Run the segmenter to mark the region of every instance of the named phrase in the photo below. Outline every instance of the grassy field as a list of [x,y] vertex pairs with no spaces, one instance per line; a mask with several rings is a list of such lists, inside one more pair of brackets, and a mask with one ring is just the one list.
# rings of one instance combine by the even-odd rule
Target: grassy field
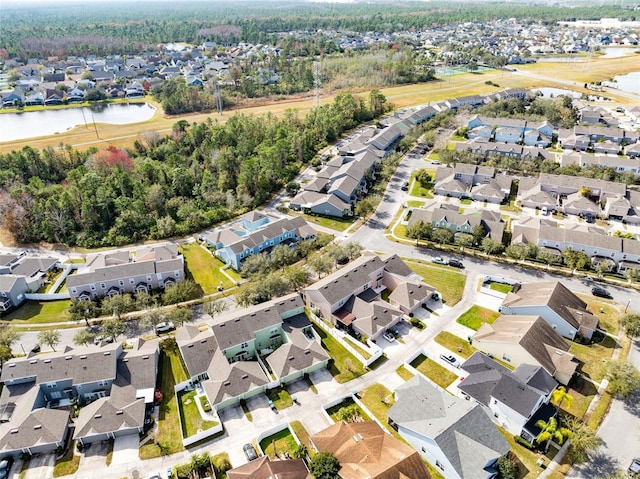
[[75,443],[76,442],[72,442],[69,447],[67,451],[63,457],[55,462],[53,473],[53,477],[60,477],[76,473],[79,467],[80,460],[80,456],[74,455]]
[[411,189],[409,194],[412,196],[417,197],[433,198],[433,194],[431,193],[429,188],[426,188],[421,185],[421,183],[415,180],[412,174],[411,185]]
[[287,428],[263,439],[259,444],[261,450],[267,455],[273,458],[277,458],[279,454],[288,453],[290,457],[294,457],[294,452],[297,448],[297,444],[293,436],[288,428]]
[[589,405],[595,396],[597,391],[596,386],[577,375],[576,379],[572,380],[571,387],[567,389],[573,399],[569,402],[563,401],[561,409],[576,417],[582,419],[586,412]]
[[345,231],[348,228],[356,221],[356,217],[346,217],[342,218],[334,217],[328,217],[305,214],[303,214],[304,219],[308,222],[312,224],[317,224],[317,225],[341,232]]
[[466,359],[470,357],[477,349],[470,345],[468,341],[462,339],[446,331],[443,331],[434,338],[436,342],[460,356]]
[[447,369],[429,358],[421,354],[410,363],[415,368],[425,376],[442,388],[445,389],[457,379],[457,375],[451,372]]
[[403,364],[396,369],[396,373],[404,380],[407,381],[415,376],[414,375],[414,374],[407,370],[404,366]]
[[216,426],[220,423],[213,421],[208,421],[203,419],[197,406],[195,397],[196,393],[195,391],[190,391],[188,392],[182,391],[178,393],[180,404],[180,415],[183,437],[189,437],[196,434],[201,430],[205,430]]
[[457,319],[457,322],[476,331],[485,323],[492,324],[500,315],[500,313],[475,305],[474,305]]
[[513,287],[511,285],[502,283],[491,283],[489,287],[493,290],[506,294],[510,292],[512,292],[511,291]]
[[609,300],[601,300],[586,296],[587,295],[579,295],[587,304],[587,310],[598,317],[600,326],[603,330],[613,335],[617,335],[619,330],[619,322],[620,316],[619,305]]
[[[549,86],[566,87],[563,81],[571,82],[573,89],[586,92],[582,87],[585,82],[607,80],[612,77],[637,70],[637,56],[632,55],[621,58],[592,58],[588,68],[576,68],[576,63],[549,63],[539,62],[535,64],[518,66],[519,71],[530,72],[532,76],[513,72],[493,71],[455,75],[444,81],[439,80],[426,83],[399,86],[380,89],[390,103],[399,108],[466,95],[485,93],[496,91],[495,87],[485,83],[489,81],[499,84],[501,88],[529,88]],[[229,111],[225,111],[223,115],[216,113],[198,113],[179,116],[165,116],[160,108],[150,120],[125,126],[97,123],[100,138],[96,138],[96,132],[92,129],[78,127],[60,134],[28,140],[31,147],[41,149],[47,146],[56,147],[61,143],[81,146],[81,148],[114,146],[121,147],[131,147],[143,132],[156,131],[161,134],[168,133],[174,124],[180,120],[202,123],[209,118],[215,121],[224,122],[237,113],[249,115],[260,115],[268,113],[279,116],[290,110],[296,110],[302,117],[313,108],[314,100],[311,92],[307,98],[295,98],[268,103],[257,104]],[[4,153],[13,150],[21,149],[25,144],[24,139],[0,143],[0,152]],[[625,104],[630,101],[623,96],[611,91],[606,96]],[[322,99],[322,104],[330,103],[335,95],[325,95]],[[145,101],[159,108],[159,104],[150,97],[145,97]],[[362,93],[364,97],[370,89],[365,89]]]
[[606,336],[604,340],[599,344],[585,345],[570,342],[570,348],[569,352],[575,355],[576,359],[583,363],[581,368],[581,372],[593,380],[598,382],[602,380],[604,376],[604,369],[605,361],[610,359],[613,353],[616,342],[613,338]]
[[201,288],[204,294],[209,294],[217,292],[219,285],[226,289],[235,285],[219,270],[224,264],[212,255],[197,243],[181,244],[179,248],[184,257],[186,270],[190,273],[194,280]]
[[35,301],[27,300],[17,309],[0,319],[1,323],[24,324],[43,324],[55,322],[62,322],[67,321],[71,318],[68,310],[71,303],[71,300],[47,301]]
[[384,424],[386,421],[387,413],[391,406],[394,404],[395,400],[392,392],[381,384],[376,383],[359,392],[359,395],[362,402],[373,415]]
[[139,457],[143,460],[174,453],[183,450],[182,438],[177,400],[174,392],[174,385],[188,379],[177,352],[169,352],[161,351],[159,361],[159,382],[163,395],[163,399],[159,406],[159,415],[155,440],[148,442],[140,448]]
[[328,335],[320,328],[314,325],[315,331],[320,335],[323,348],[327,351],[329,355],[332,359],[329,364],[329,371],[338,383],[344,383],[349,381],[366,373],[361,363],[332,337]]
[[424,282],[436,288],[440,293],[444,302],[449,306],[453,306],[461,300],[465,285],[466,279],[466,275],[462,274],[450,267],[438,266],[425,262],[412,260],[405,258],[404,260],[413,271],[423,277]]

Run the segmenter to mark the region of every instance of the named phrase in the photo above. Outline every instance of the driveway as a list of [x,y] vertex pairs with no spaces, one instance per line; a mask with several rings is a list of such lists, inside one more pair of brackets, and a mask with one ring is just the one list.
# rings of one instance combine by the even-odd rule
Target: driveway
[[138,434],[131,434],[115,438],[111,465],[115,466],[122,464],[133,463],[138,460],[139,444],[139,438]]
[[109,443],[96,442],[91,444],[88,448],[84,447],[83,452],[80,456],[80,462],[78,471],[78,475],[82,475],[83,471],[93,471],[102,469],[106,467],[106,460],[109,448]]
[[51,453],[49,454],[38,454],[31,457],[28,468],[25,472],[24,479],[49,479],[53,477],[53,470],[55,462],[55,453]]

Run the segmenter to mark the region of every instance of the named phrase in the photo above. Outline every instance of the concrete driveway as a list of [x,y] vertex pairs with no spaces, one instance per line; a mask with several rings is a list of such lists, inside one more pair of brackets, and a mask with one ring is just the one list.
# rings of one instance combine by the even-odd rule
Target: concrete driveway
[[96,442],[87,448],[85,447],[81,455],[78,472],[79,474],[85,471],[99,470],[106,467],[106,459],[109,449],[109,443]]
[[32,456],[29,463],[29,467],[25,472],[24,479],[49,479],[53,477],[53,470],[55,462],[55,453],[48,454],[39,454]]
[[139,458],[138,454],[139,450],[139,438],[138,434],[131,434],[115,438],[111,465],[116,466],[122,464],[126,464],[135,463]]

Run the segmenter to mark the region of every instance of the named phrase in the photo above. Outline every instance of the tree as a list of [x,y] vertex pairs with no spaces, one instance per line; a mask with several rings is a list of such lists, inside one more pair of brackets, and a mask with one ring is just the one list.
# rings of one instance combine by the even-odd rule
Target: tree
[[559,386],[550,394],[551,401],[556,404],[558,409],[561,409],[563,402],[567,402],[569,406],[572,404],[573,398],[564,386]]
[[297,291],[308,283],[310,278],[310,274],[308,270],[303,267],[297,266],[292,266],[285,269],[284,273],[284,277],[288,284],[290,289]]
[[481,243],[481,249],[487,254],[493,254],[491,255],[500,254],[504,250],[504,246],[498,241],[491,238],[484,238]]
[[60,331],[56,330],[43,330],[38,333],[38,344],[45,344],[52,348],[55,352],[55,347],[59,344],[61,337]]
[[422,187],[425,188],[429,187],[432,178],[427,169],[420,169],[416,171],[415,170],[414,176],[415,180],[419,182]]
[[634,281],[638,281],[639,278],[640,280],[640,270],[639,270],[635,268],[628,268],[624,270],[624,275],[627,279],[630,286]]
[[137,292],[135,296],[135,302],[137,310],[145,310],[149,308],[154,305],[155,301],[154,297],[146,291],[142,290]]
[[361,253],[361,252],[364,248],[363,247],[360,243],[354,242],[349,242],[344,245],[344,247],[345,251],[350,260],[352,260],[359,257]]
[[407,228],[406,234],[408,238],[419,240],[423,240],[427,241],[431,239],[433,231],[433,227],[431,223],[420,220],[413,225]]
[[329,452],[320,452],[309,462],[309,470],[315,479],[337,479],[340,466],[339,461]]
[[640,336],[640,313],[627,313],[621,317],[620,321],[620,325],[625,331],[626,335],[630,338]]
[[76,300],[71,302],[69,310],[71,316],[71,320],[76,321],[84,320],[89,327],[89,318],[95,318],[98,314],[99,308],[95,302],[88,300]]
[[534,424],[542,430],[536,438],[536,442],[539,444],[546,442],[546,449],[548,449],[551,439],[559,445],[563,444],[565,440],[571,437],[571,431],[568,429],[559,425],[556,417],[552,417],[547,421],[539,420]]
[[309,268],[317,274],[318,274],[318,278],[321,278],[322,274],[325,274],[332,270],[333,264],[332,260],[328,257],[317,252],[313,257],[309,258],[308,263]]
[[151,329],[155,330],[155,327],[160,323],[164,321],[164,315],[157,309],[153,309],[145,314],[140,321],[141,326],[146,329]]
[[173,309],[166,314],[166,319],[172,322],[177,328],[188,322],[192,320],[193,312],[190,308],[178,307]]
[[291,196],[292,197],[296,195],[300,189],[300,184],[294,181],[288,182],[285,188],[287,195]]
[[126,329],[125,323],[121,320],[117,318],[107,320],[103,322],[103,332],[105,336],[111,338],[116,341],[118,336],[124,333]]
[[82,346],[85,346],[93,342],[96,335],[90,331],[86,329],[81,329],[74,335],[73,340],[74,344]]
[[127,293],[128,294],[117,294],[110,297],[107,297],[102,300],[101,308],[104,315],[113,315],[117,317],[117,319],[121,320],[123,315],[133,310],[135,304],[131,295]]
[[508,456],[501,456],[498,460],[498,465],[499,479],[517,479],[517,466],[515,462]]
[[569,458],[574,463],[581,463],[589,460],[589,455],[597,450],[601,443],[601,439],[597,436],[595,431],[590,428],[587,423],[573,416],[568,416],[563,419],[564,425],[571,433],[569,452]]
[[610,393],[618,397],[625,398],[629,397],[640,385],[640,372],[631,364],[625,361],[613,360],[609,362],[606,368],[606,377],[609,381],[608,389]]
[[167,286],[163,295],[163,303],[167,305],[180,303],[194,298],[197,294],[198,287],[194,281],[189,279],[184,280],[172,285]]
[[307,457],[308,453],[307,447],[303,444],[299,444],[294,448],[293,453],[293,457],[299,459],[304,459]]
[[465,246],[466,247],[471,247],[474,243],[474,239],[472,235],[464,233],[459,233],[454,237],[454,241],[456,245],[460,246],[461,251],[464,251]]
[[610,273],[615,268],[615,264],[612,260],[608,259],[606,259],[606,260],[598,262],[596,270],[597,270],[598,276],[600,278],[602,278],[605,273]]
[[569,268],[574,272],[579,269],[587,269],[590,265],[590,258],[583,252],[579,251],[575,251],[570,248],[566,248],[562,253],[563,260],[568,268]]
[[0,325],[0,345],[9,348],[11,351],[12,344],[20,339],[21,335],[18,331],[5,325]]
[[13,353],[11,348],[5,344],[0,344],[0,367],[7,361],[12,358],[13,358]]
[[524,260],[527,256],[527,246],[523,243],[513,243],[506,248],[505,253],[508,257],[517,260],[515,261],[520,261]]
[[441,244],[448,244],[452,243],[454,239],[454,235],[452,231],[447,228],[434,228],[431,235],[433,241],[440,245]]
[[473,244],[478,245],[480,245],[485,237],[487,236],[487,232],[482,224],[475,225],[472,230]]
[[221,299],[217,299],[212,301],[205,304],[204,309],[205,313],[209,315],[213,318],[215,315],[223,313],[229,309],[229,305],[225,300]]
[[354,211],[355,215],[361,217],[365,217],[374,211],[376,202],[376,197],[368,196],[358,201]]

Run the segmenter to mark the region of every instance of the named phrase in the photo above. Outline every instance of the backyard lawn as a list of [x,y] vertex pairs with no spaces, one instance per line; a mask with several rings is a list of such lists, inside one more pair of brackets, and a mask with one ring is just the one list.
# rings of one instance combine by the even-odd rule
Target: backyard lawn
[[573,399],[569,402],[565,401],[562,404],[561,409],[582,420],[590,403],[595,396],[597,391],[596,386],[577,375],[576,375],[570,384],[572,385],[567,390]]
[[278,388],[274,389],[268,390],[267,395],[269,400],[273,401],[274,406],[278,410],[282,410],[292,406],[293,405],[293,401],[290,395],[286,389],[282,388]]
[[492,282],[489,287],[493,290],[506,294],[507,294],[512,291],[513,287],[512,285],[501,283]]
[[180,404],[180,416],[182,427],[182,433],[184,438],[192,436],[202,430],[206,430],[213,427],[217,426],[219,423],[215,421],[208,421],[203,419],[196,404],[196,391],[182,391],[178,393]]
[[17,309],[7,315],[0,318],[0,321],[5,322],[24,324],[39,324],[55,322],[62,322],[70,320],[70,315],[68,310],[71,303],[70,300],[46,301],[35,301],[27,300]]
[[332,337],[319,327],[314,324],[314,328],[321,338],[322,345],[332,359],[329,363],[329,371],[338,383],[344,383],[349,381],[366,373],[361,363]]
[[407,370],[404,366],[403,364],[396,369],[396,373],[404,380],[407,381],[415,376],[414,375],[414,374]]
[[616,343],[615,339],[606,335],[602,342],[589,345],[583,345],[573,342],[569,342],[570,346],[569,352],[575,355],[576,359],[583,363],[580,371],[593,380],[599,382],[604,378],[604,371],[605,361],[611,359],[614,349]]
[[375,417],[384,424],[386,423],[387,413],[390,408],[395,402],[394,396],[391,391],[381,384],[376,383],[359,392],[359,396],[362,402]]
[[276,458],[280,455],[287,453],[290,457],[294,457],[294,453],[298,446],[293,436],[288,428],[282,430],[263,439],[259,444],[260,449],[267,455],[272,458]]
[[449,306],[453,306],[461,300],[465,285],[466,279],[466,275],[460,273],[448,267],[442,267],[433,265],[425,262],[412,260],[405,258],[405,261],[412,271],[423,277],[424,282],[436,288],[441,295],[444,302]]
[[470,357],[473,353],[477,351],[474,347],[470,345],[468,341],[462,339],[447,331],[443,331],[435,337],[435,342],[454,352],[465,359]]
[[150,441],[140,447],[139,456],[143,460],[174,453],[183,450],[182,438],[177,400],[174,392],[174,385],[188,379],[177,352],[169,352],[161,350],[159,361],[159,383],[163,394],[163,398],[159,406],[159,416],[155,441]]
[[599,318],[599,324],[602,329],[610,334],[617,335],[619,330],[619,324],[620,312],[615,304],[608,302],[587,297],[581,295],[581,297],[587,304],[587,310]]
[[311,224],[315,224],[335,230],[340,232],[344,231],[352,225],[356,219],[354,216],[341,218],[335,217],[328,217],[311,215],[307,214],[303,214],[304,219]]
[[447,369],[429,358],[421,354],[416,358],[410,364],[425,376],[442,388],[445,389],[457,379],[457,375],[451,372]]
[[[185,268],[190,273],[194,280],[201,288],[204,294],[209,294],[217,292],[219,285],[226,289],[235,285],[219,270],[224,264],[207,251],[197,243],[185,244],[180,246],[180,251],[183,255],[185,260]],[[233,271],[229,271],[234,275]]]
[[315,453],[314,449],[311,443],[310,436],[309,434],[301,422],[296,420],[297,421],[292,421],[289,425],[290,429],[294,432],[300,442],[305,445],[310,456],[313,457]]
[[492,324],[500,315],[500,313],[475,305],[474,305],[457,319],[457,322],[476,331],[485,323]]
[[80,456],[74,454],[75,446],[75,442],[72,441],[67,451],[63,457],[58,460],[56,460],[53,471],[53,477],[60,477],[76,473],[79,467],[80,460]]
[[[344,419],[348,422],[353,422],[354,416],[356,416],[365,421],[370,420],[369,416],[355,403],[351,397],[348,397],[340,403],[326,410],[327,413],[336,423]],[[350,416],[348,419],[345,415]]]
[[410,195],[413,196],[418,197],[433,198],[433,195],[428,188],[423,187],[421,183],[416,180],[412,177],[411,182],[411,188]]

